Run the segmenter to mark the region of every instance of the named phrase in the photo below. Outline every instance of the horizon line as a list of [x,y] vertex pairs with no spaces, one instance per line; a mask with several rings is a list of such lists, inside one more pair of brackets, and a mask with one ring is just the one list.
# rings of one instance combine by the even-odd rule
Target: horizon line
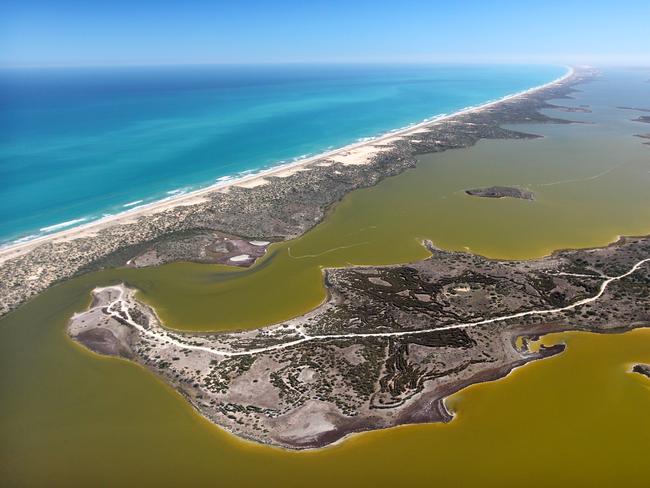
[[167,63],[101,64],[65,64],[6,65],[0,64],[0,70],[59,69],[87,69],[162,68],[187,67],[244,67],[267,66],[364,66],[399,66],[456,65],[476,66],[481,65],[524,66],[599,66],[603,67],[612,66],[636,68],[650,68],[650,61],[643,63],[592,63],[580,62],[570,63],[558,61],[554,62],[486,62],[459,61],[401,62],[381,61],[369,62],[335,62],[331,61],[311,62],[295,61],[297,62],[252,62],[232,63],[228,62],[187,63]]
[[69,64],[65,63],[39,64],[6,64],[0,63],[0,69],[61,68],[113,68],[146,67],[211,66],[258,66],[262,65],[271,66],[294,65],[435,65],[441,65],[445,64],[454,65],[545,65],[590,64],[588,63],[568,63],[561,61],[532,61],[528,62],[498,61],[434,61],[369,61],[334,61],[330,60],[322,61],[300,61],[260,61],[226,62],[213,61],[201,62],[180,62],[108,63]]
[[587,65],[645,67],[650,67],[650,58],[634,60],[626,59],[619,60],[611,59],[595,60],[586,55],[584,59],[577,58],[571,59],[547,59],[543,60],[535,59],[528,60],[516,59],[487,59],[481,60],[463,59],[451,60],[447,59],[429,60],[322,60],[312,61],[308,60],[240,61],[202,61],[144,62],[68,63],[27,63],[21,64],[0,62],[0,69],[4,70],[25,69],[64,69],[87,68],[126,68],[149,67],[233,66],[265,66],[306,65],[518,65],[522,66],[549,65],[571,66]]

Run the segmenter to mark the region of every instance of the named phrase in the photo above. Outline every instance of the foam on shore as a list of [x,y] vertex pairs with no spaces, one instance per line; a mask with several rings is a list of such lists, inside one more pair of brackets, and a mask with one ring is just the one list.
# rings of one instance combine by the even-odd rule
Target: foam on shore
[[165,192],[168,196],[140,204],[141,200],[124,210],[106,217],[88,216],[39,229],[40,233],[21,237],[0,245],[0,253],[11,253],[18,252],[20,248],[51,238],[64,238],[72,232],[80,232],[96,226],[106,225],[124,218],[136,217],[140,213],[159,210],[177,205],[182,205],[184,200],[199,198],[208,193],[234,186],[253,187],[269,182],[262,179],[266,176],[272,176],[289,170],[293,170],[319,160],[340,156],[363,147],[375,145],[389,139],[423,130],[442,121],[464,114],[484,109],[517,97],[526,95],[559,83],[570,77],[574,72],[573,67],[567,66],[567,72],[562,76],[549,82],[496,99],[491,99],[480,105],[471,105],[449,114],[443,113],[403,127],[390,130],[375,136],[361,138],[351,144],[314,155],[305,154],[292,158],[289,162],[281,161],[276,164],[256,169],[251,169],[239,172],[234,175],[225,175],[217,178],[213,184],[195,189],[187,186]]
[[46,233],[73,226],[79,223],[84,222],[88,219],[85,217],[79,218],[59,223],[44,227],[39,229],[42,232]]

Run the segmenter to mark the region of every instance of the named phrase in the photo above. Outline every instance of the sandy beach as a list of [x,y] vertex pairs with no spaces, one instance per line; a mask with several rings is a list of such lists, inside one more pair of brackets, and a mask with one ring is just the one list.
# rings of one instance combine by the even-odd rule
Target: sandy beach
[[469,147],[484,139],[533,139],[541,136],[515,130],[504,126],[524,122],[567,124],[571,121],[544,114],[539,110],[557,107],[547,100],[567,97],[576,85],[592,78],[595,74],[593,69],[577,67],[555,81],[476,106],[464,109],[314,156],[233,179],[222,178],[213,185],[190,193],[175,195],[148,205],[136,201],[123,213],[92,222],[81,222],[78,227],[63,229],[48,235],[0,249],[0,315],[7,313],[53,284],[84,274],[108,268],[154,266],[178,261],[250,266],[266,252],[266,246],[257,246],[251,242],[277,242],[296,238],[322,221],[331,207],[353,190],[374,186],[387,177],[396,176],[417,165],[419,155]]
[[519,92],[476,106],[469,107],[453,113],[437,116],[423,122],[392,131],[373,138],[361,141],[313,156],[236,178],[219,181],[212,185],[187,193],[176,195],[145,205],[137,205],[121,213],[22,242],[11,244],[0,248],[0,263],[22,255],[45,243],[65,241],[92,236],[103,229],[116,225],[134,222],[141,216],[149,216],[174,207],[197,204],[205,201],[207,196],[215,192],[226,192],[233,187],[252,188],[267,184],[269,177],[288,177],[300,171],[307,171],[312,164],[316,163],[320,166],[326,166],[336,163],[347,165],[362,165],[368,163],[377,154],[390,148],[394,142],[407,136],[412,136],[460,115],[483,111],[508,100],[524,96],[560,83],[572,76],[574,72],[573,67],[567,67],[567,71],[563,76],[548,83]]

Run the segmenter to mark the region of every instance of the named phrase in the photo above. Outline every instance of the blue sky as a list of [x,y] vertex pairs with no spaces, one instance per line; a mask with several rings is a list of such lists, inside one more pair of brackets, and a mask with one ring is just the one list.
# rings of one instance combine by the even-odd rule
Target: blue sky
[[98,65],[291,62],[585,62],[650,63],[650,0],[589,1],[583,0],[512,1],[506,0],[428,0],[373,1],[313,0],[182,0],[5,0],[0,7],[0,65]]

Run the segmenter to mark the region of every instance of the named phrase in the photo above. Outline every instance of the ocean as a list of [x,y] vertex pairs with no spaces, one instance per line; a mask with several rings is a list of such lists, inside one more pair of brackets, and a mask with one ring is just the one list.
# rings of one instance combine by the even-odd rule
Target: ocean
[[[543,345],[567,344],[565,353],[518,368],[505,378],[471,386],[448,398],[445,404],[456,417],[448,424],[419,424],[355,435],[332,448],[307,452],[292,452],[243,441],[207,421],[181,396],[146,369],[121,359],[98,356],[73,343],[65,331],[71,315],[88,307],[93,287],[125,282],[134,287],[168,327],[177,330],[218,331],[249,329],[297,317],[319,305],[326,298],[322,270],[329,267],[405,263],[428,257],[421,239],[431,239],[439,248],[505,259],[526,259],[546,255],[553,249],[605,246],[621,235],[650,235],[650,148],[633,135],[648,132],[648,124],[632,121],[643,112],[616,108],[621,106],[650,108],[650,70],[603,69],[602,77],[579,86],[573,100],[558,100],[559,105],[588,108],[592,113],[570,113],[548,109],[546,114],[585,123],[567,124],[517,124],[513,128],[545,136],[534,140],[482,140],[472,147],[421,156],[417,168],[347,195],[318,225],[297,239],[277,244],[251,269],[183,262],[142,268],[116,268],[84,274],[47,290],[0,320],[0,477],[6,486],[95,486],[99,475],[106,486],[203,486],[213,484],[242,487],[425,486],[499,488],[524,485],[528,488],[621,486],[647,488],[647,447],[650,436],[650,380],[629,372],[633,364],[650,364],[650,328],[623,334],[563,333],[541,337]],[[522,186],[534,191],[536,200],[470,198],[463,189],[493,185]]]
[[0,245],[25,240],[68,228],[238,176],[305,157],[348,144],[549,82],[565,73],[563,66],[445,65],[268,65],[260,66],[187,66],[165,67],[0,69]]

